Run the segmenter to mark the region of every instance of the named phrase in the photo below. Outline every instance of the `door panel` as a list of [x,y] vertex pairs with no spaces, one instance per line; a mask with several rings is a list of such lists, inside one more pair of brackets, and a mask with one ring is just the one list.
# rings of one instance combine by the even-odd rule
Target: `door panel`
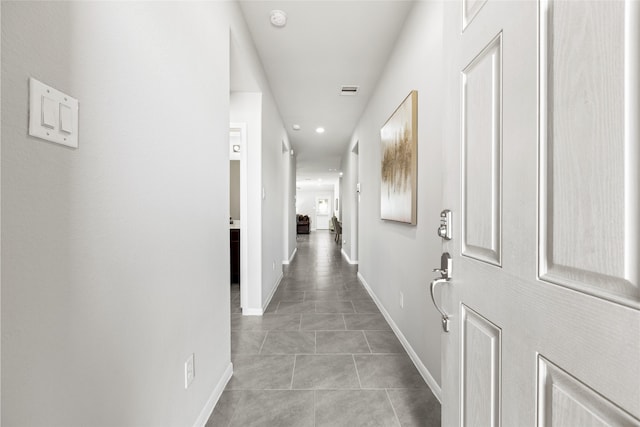
[[548,361],[544,357],[539,357],[538,365],[539,385],[540,394],[538,400],[538,425],[542,427],[565,426],[597,427],[602,426],[633,426],[636,421],[631,415],[584,384],[563,370]]
[[462,425],[466,427],[477,426],[496,427],[500,425],[501,344],[501,331],[493,324],[463,304],[462,308],[462,376],[461,391],[464,404],[462,408]]
[[639,200],[639,112],[640,1],[488,1],[477,9],[472,20],[467,19],[467,1],[445,2],[445,50],[446,78],[444,207],[453,211],[453,240],[443,242],[443,250],[453,255],[452,279],[442,291],[443,306],[450,319],[451,332],[442,334],[443,425],[496,425],[509,426],[640,425],[640,321],[638,285]]
[[473,60],[462,72],[462,141],[463,145],[462,212],[462,248],[464,255],[497,265],[501,265],[501,151],[502,72],[501,60],[502,36],[500,32]]
[[633,40],[625,40],[625,2],[543,2],[541,12],[541,72],[540,251],[540,277],[545,280],[638,307],[640,302],[640,290],[638,286],[638,204],[638,136],[625,131],[625,44],[633,44]]

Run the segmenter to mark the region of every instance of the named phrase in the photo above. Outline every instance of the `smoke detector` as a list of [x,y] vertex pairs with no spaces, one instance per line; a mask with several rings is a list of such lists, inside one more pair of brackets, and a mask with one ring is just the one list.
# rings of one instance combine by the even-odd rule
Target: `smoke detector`
[[285,12],[281,10],[272,10],[270,14],[270,21],[273,26],[278,27],[280,28],[285,26],[287,21],[287,16]]

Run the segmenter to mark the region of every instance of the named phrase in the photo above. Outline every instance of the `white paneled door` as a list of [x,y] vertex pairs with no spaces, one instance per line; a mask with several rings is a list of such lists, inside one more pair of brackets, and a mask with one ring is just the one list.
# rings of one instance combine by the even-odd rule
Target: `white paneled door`
[[444,205],[453,212],[453,240],[443,242],[443,249],[453,257],[452,279],[436,295],[450,319],[450,332],[443,332],[442,374],[443,426],[640,426],[640,319],[639,256],[640,226],[639,203],[640,131],[640,2],[634,0],[580,1],[527,1],[463,0],[445,3],[445,31],[447,90]]
[[330,204],[331,202],[329,198],[323,197],[316,197],[316,204],[315,208],[316,218],[316,229],[320,230],[324,230],[329,229],[330,216],[331,208]]

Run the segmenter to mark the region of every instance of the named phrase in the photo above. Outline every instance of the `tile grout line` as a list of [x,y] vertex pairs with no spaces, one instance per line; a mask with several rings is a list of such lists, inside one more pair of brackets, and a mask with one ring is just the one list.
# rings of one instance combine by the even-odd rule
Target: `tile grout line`
[[360,389],[361,391],[362,389],[362,385],[357,366],[357,363],[355,359],[355,354],[352,354],[351,353],[354,364],[359,385]]
[[296,363],[297,359],[297,355],[294,355],[294,361],[292,370],[292,374],[290,386],[289,390],[293,390],[293,384],[295,372]]
[[371,347],[369,342],[365,331],[363,329],[362,332],[365,338],[366,343],[369,348],[370,353],[372,354],[374,353]]
[[400,420],[396,410],[390,397],[389,392],[387,388],[385,388],[385,393],[389,402],[391,406],[399,426],[401,426]]
[[268,330],[267,330],[264,338],[263,339],[258,352],[258,355],[261,355],[262,353],[263,348],[270,331]]

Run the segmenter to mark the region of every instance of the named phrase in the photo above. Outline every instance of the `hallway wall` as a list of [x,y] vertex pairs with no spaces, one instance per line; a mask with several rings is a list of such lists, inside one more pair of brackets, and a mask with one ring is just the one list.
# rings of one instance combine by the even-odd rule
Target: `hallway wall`
[[[359,215],[359,244],[358,249],[359,271],[435,381],[440,385],[440,320],[429,298],[427,286],[433,275],[431,269],[439,265],[442,242],[436,234],[440,210],[444,208],[441,203],[441,168],[442,106],[444,102],[442,66],[443,53],[442,2],[416,2],[373,96],[353,135],[352,146],[359,140],[359,173],[362,186]],[[418,225],[414,226],[380,220],[380,129],[404,98],[414,89],[418,91]],[[350,182],[349,175],[345,170],[343,205],[344,209],[343,221],[349,221],[349,195],[355,193],[355,182]],[[404,293],[404,308],[400,307],[400,292]],[[350,225],[344,225],[345,233],[350,229]],[[345,156],[351,156],[351,146]],[[343,158],[343,168],[349,163]]]
[[[229,55],[229,28],[249,40],[241,15],[235,2],[2,2],[2,424],[26,426],[190,426],[200,420],[230,368],[228,215]],[[80,146],[74,150],[26,136],[28,81],[30,75],[80,99]],[[186,391],[184,385],[184,361],[195,352],[195,380]]]
[[290,146],[279,111],[268,87],[263,91],[262,150],[262,183],[264,190],[262,204],[262,255],[262,308],[265,309],[269,299],[282,276],[283,249],[287,243],[285,239],[283,215],[291,215],[283,209],[286,197],[292,197],[284,190],[287,186],[285,179],[292,179],[286,173],[287,163],[282,155],[283,151],[282,146]]

